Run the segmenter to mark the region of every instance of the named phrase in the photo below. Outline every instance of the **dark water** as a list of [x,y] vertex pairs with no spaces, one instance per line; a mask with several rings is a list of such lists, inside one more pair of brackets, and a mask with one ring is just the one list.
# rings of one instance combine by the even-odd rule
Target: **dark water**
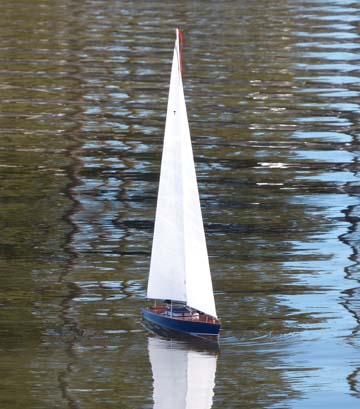
[[[157,398],[171,391],[187,390],[188,403],[175,392],[172,408],[201,408],[192,400],[191,379],[209,379],[194,392],[204,396],[204,408],[353,408],[360,406],[360,272],[359,261],[360,177],[359,173],[360,9],[359,1],[337,0],[180,1],[171,3],[138,1],[8,0],[1,1],[0,26],[0,227],[0,408],[160,408]],[[144,305],[172,50],[176,25],[184,29],[184,80],[218,312],[223,322],[220,352],[201,350],[182,342],[165,343],[151,338],[141,325],[140,308]],[[164,349],[162,363],[150,361],[152,344]],[[176,373],[178,383],[168,384]]]

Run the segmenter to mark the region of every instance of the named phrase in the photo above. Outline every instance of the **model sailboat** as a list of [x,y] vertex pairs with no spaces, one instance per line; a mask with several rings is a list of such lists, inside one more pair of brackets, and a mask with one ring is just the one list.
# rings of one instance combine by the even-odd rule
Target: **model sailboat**
[[148,298],[156,300],[165,300],[166,304],[143,309],[144,318],[153,324],[166,329],[198,335],[219,335],[220,323],[217,318],[200,203],[187,115],[182,80],[182,58],[181,54],[182,40],[182,33],[177,28],[171,75],[160,177],[150,269],[147,293]]

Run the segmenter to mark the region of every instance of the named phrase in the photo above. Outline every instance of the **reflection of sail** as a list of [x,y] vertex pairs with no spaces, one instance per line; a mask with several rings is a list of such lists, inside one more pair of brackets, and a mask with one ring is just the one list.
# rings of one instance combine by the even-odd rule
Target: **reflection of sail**
[[215,382],[216,364],[217,356],[202,352],[187,349],[186,344],[175,341],[149,337],[148,342],[149,355],[153,374],[154,382],[153,398],[154,402],[154,409],[208,409],[212,408],[213,392]]

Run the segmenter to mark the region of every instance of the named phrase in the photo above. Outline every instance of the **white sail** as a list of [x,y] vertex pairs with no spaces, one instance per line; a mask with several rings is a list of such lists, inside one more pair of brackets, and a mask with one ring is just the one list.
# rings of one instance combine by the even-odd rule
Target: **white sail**
[[177,31],[171,74],[164,141],[156,215],[147,296],[154,299],[168,299],[185,302],[190,306],[210,315],[216,317],[216,312],[209,264],[198,190],[186,108],[181,73],[181,59],[178,29]]
[[211,409],[213,402],[217,359],[216,355],[185,349],[185,345],[172,341],[150,337],[148,340],[148,346],[149,354],[153,376],[153,393],[154,409]]

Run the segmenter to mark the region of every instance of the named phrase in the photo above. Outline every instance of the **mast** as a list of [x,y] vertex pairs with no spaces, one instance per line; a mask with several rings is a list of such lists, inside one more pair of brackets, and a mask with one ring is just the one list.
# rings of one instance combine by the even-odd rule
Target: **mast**
[[170,299],[174,301],[181,301],[192,307],[210,315],[216,317],[216,312],[203,224],[188,121],[182,82],[181,32],[177,29],[171,74],[160,177],[150,269],[147,293],[147,298],[160,299]]

